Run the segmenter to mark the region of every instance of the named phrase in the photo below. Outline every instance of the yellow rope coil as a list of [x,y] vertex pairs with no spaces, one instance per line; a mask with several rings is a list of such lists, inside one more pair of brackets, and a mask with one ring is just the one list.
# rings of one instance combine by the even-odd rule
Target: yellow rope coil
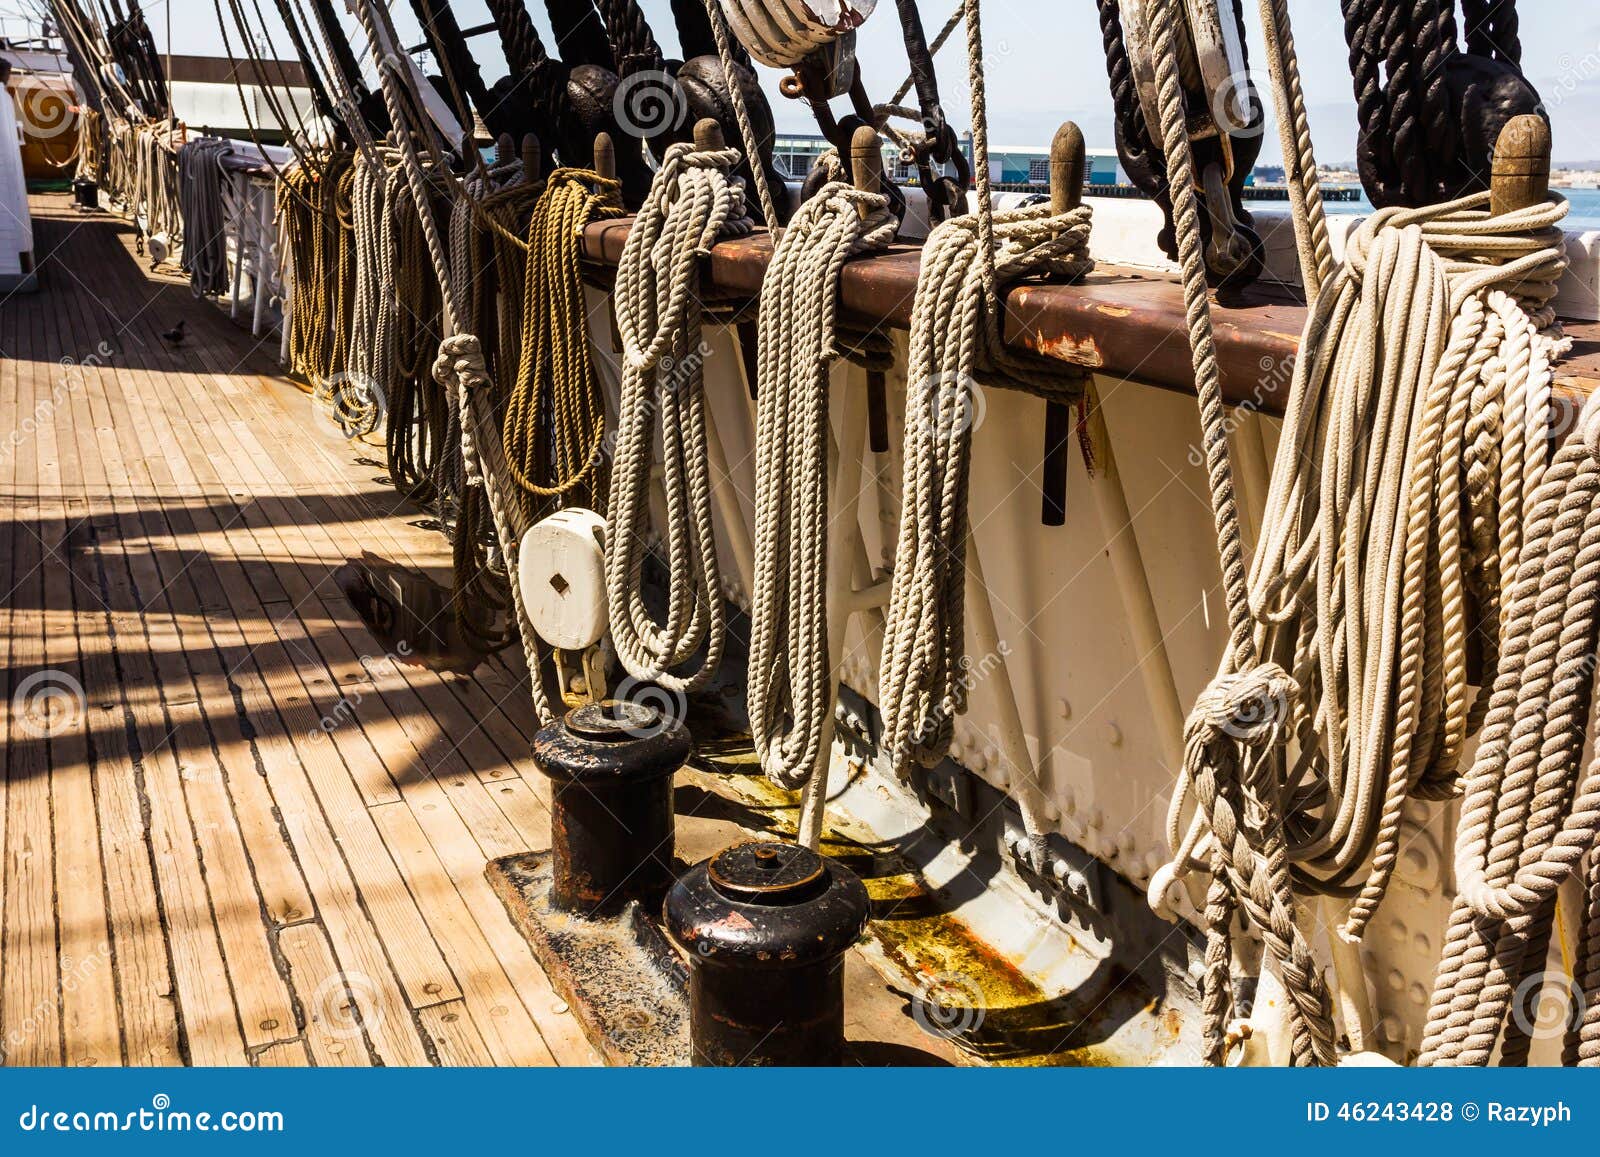
[[562,169],[552,173],[529,221],[523,297],[521,352],[516,379],[509,398],[503,433],[505,453],[510,472],[527,496],[593,505],[605,491],[598,477],[605,433],[605,407],[589,340],[581,262],[582,233],[586,224],[621,216],[620,184],[584,170]]

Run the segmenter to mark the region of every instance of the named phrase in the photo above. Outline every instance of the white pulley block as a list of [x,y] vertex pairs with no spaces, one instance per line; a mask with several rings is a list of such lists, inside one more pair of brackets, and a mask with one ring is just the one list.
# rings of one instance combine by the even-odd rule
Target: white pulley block
[[721,7],[734,35],[756,60],[770,67],[791,68],[821,47],[860,26],[875,8],[877,0],[720,0]]
[[604,559],[605,519],[595,511],[570,507],[544,519],[525,532],[519,548],[518,579],[528,617],[537,634],[552,647],[579,653],[600,642],[608,626],[608,610]]
[[152,266],[160,265],[171,256],[170,236],[164,232],[159,232],[149,236],[146,240],[146,253]]

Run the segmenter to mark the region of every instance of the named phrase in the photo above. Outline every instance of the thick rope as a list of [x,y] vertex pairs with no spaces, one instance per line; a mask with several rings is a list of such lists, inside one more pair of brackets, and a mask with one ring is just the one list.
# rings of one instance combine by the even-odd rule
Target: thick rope
[[[1512,1002],[1530,980],[1539,985],[1552,931],[1556,891],[1592,855],[1600,829],[1600,760],[1579,771],[1594,694],[1594,657],[1600,638],[1600,406],[1589,399],[1574,437],[1559,451],[1537,495],[1508,608],[1501,665],[1463,803],[1456,846],[1457,891],[1420,1057],[1425,1064],[1486,1065],[1500,1043],[1502,1064],[1524,1064],[1529,1043],[1526,1025],[1505,1022]],[[1591,911],[1593,864],[1586,890],[1579,983],[1593,1000],[1594,954],[1600,943]],[[1594,1033],[1585,1009],[1567,1037],[1567,1056],[1581,1059]],[[1586,1064],[1598,1060],[1591,1046]]]
[[968,483],[972,436],[980,394],[979,378],[999,379],[1048,396],[1071,399],[1082,395],[1083,375],[1012,354],[1003,341],[1001,286],[1037,272],[1077,278],[1093,267],[1087,252],[1091,212],[1086,206],[1055,216],[1047,204],[994,214],[988,179],[987,123],[979,3],[966,0],[965,15],[973,109],[974,167],[978,180],[977,213],[948,220],[934,229],[923,250],[910,334],[901,518],[880,669],[879,702],[885,721],[880,745],[899,774],[907,774],[915,762],[931,767],[948,753],[956,718],[965,711],[967,688],[964,620]]
[[[617,270],[615,304],[623,360],[618,433],[611,478],[606,545],[606,566],[612,638],[622,665],[633,676],[679,692],[697,690],[716,672],[725,642],[725,616],[713,523],[701,341],[702,298],[699,264],[718,239],[750,232],[742,181],[733,175],[740,158],[736,148],[702,151],[682,142],[669,147],[647,199],[631,226]],[[669,577],[667,621],[656,624],[643,600],[642,575],[649,533],[649,496],[658,414],[663,453],[661,468],[667,509],[665,534]],[[704,644],[706,655],[692,674],[680,670]]]
[[[1289,992],[1296,1063],[1330,1063],[1332,1026],[1325,985],[1295,920],[1295,887],[1355,898],[1340,935],[1357,940],[1383,896],[1397,860],[1403,807],[1411,797],[1439,798],[1453,789],[1456,762],[1475,721],[1468,707],[1466,636],[1476,620],[1498,634],[1502,578],[1517,567],[1525,503],[1544,474],[1543,435],[1555,342],[1541,333],[1561,267],[1557,203],[1490,220],[1484,195],[1425,211],[1381,211],[1350,240],[1347,266],[1328,278],[1325,245],[1311,199],[1295,208],[1307,290],[1326,289],[1307,325],[1246,602],[1240,606],[1242,560],[1199,254],[1184,267],[1191,331],[1228,602],[1231,645],[1223,676],[1202,701],[1234,711],[1230,724],[1205,730],[1192,718],[1187,756],[1168,820],[1178,862],[1151,883],[1154,897],[1202,854],[1213,871],[1204,998],[1209,1059],[1220,1062],[1228,1007],[1228,919],[1235,902],[1261,927]],[[1194,197],[1170,32],[1151,16],[1161,90],[1163,142],[1171,169],[1181,247],[1187,245]],[[1263,4],[1288,153],[1303,195],[1315,194],[1314,167],[1294,70],[1286,14]],[[1236,670],[1272,695],[1228,699],[1218,691],[1237,684]],[[1272,716],[1269,734],[1246,724],[1260,711]],[[1277,745],[1292,736],[1300,753],[1291,763]],[[1199,806],[1186,832],[1181,818],[1192,801]]]
[[184,222],[185,241],[181,268],[189,275],[191,292],[198,297],[222,293],[229,288],[226,224],[222,193],[223,173],[220,160],[233,151],[228,141],[210,137],[202,137],[186,142],[177,153],[180,182],[180,212]]
[[[1157,68],[1161,138],[1169,173],[1187,318],[1230,635],[1229,651],[1222,673],[1202,697],[1186,728],[1184,782],[1192,783],[1210,832],[1213,887],[1207,907],[1207,969],[1202,985],[1208,1063],[1220,1063],[1231,995],[1222,961],[1231,952],[1230,920],[1239,906],[1261,930],[1289,995],[1293,1059],[1298,1066],[1334,1062],[1332,1014],[1327,988],[1298,924],[1283,831],[1269,820],[1279,792],[1273,771],[1287,707],[1297,696],[1295,684],[1275,663],[1262,663],[1250,611],[1238,511],[1227,444],[1227,430],[1208,299],[1193,161],[1188,136],[1175,32],[1185,16],[1178,0],[1159,0],[1150,7],[1148,34]],[[1193,850],[1187,841],[1179,851],[1185,857]]]
[[521,353],[504,423],[505,455],[513,478],[531,499],[599,508],[605,487],[601,476],[606,420],[604,395],[592,355],[581,263],[583,230],[589,223],[621,216],[620,185],[585,170],[561,169],[551,175],[529,221],[520,331]]
[[848,258],[888,247],[899,227],[884,196],[864,193],[838,182],[827,185],[798,211],[785,230],[762,282],[757,400],[755,549],[747,702],[755,746],[765,773],[783,788],[801,788],[818,765],[827,714],[832,709],[834,657],[829,653],[826,594],[827,569],[829,401],[831,367],[844,353],[838,328],[840,275]]

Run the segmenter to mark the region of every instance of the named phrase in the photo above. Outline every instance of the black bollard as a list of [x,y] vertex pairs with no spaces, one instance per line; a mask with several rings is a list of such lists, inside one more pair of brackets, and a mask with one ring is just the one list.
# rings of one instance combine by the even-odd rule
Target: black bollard
[[846,868],[798,845],[770,842],[736,844],[689,870],[673,887],[666,901],[667,930],[690,955],[690,1025],[695,1066],[833,1066],[842,1063],[844,1046],[844,953],[864,932],[871,906],[864,884]]
[[534,739],[533,756],[538,768],[553,780],[551,905],[560,910],[588,918],[615,916],[632,900],[657,900],[671,884],[674,845],[673,776],[689,757],[692,742],[683,723],[648,705],[611,701],[579,707],[541,730]]

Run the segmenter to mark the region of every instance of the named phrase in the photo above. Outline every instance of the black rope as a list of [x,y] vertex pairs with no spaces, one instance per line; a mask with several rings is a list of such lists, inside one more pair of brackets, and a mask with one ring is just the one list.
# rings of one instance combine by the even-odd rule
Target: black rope
[[[490,107],[489,91],[448,0],[411,0],[413,11],[421,26],[430,49],[454,87],[459,86],[461,94],[487,123],[487,111]],[[470,133],[471,122],[468,108],[456,108],[457,115],[463,117],[463,128]]]
[[556,49],[562,60],[571,65],[592,65],[616,72],[616,62],[605,26],[591,0],[545,0],[545,7],[550,19]]
[[1375,204],[1419,206],[1440,202],[1487,188],[1495,138],[1511,116],[1541,111],[1537,93],[1522,72],[1518,14],[1514,0],[1461,0],[1458,22],[1456,0],[1340,0],[1358,117],[1358,164],[1364,187]]

